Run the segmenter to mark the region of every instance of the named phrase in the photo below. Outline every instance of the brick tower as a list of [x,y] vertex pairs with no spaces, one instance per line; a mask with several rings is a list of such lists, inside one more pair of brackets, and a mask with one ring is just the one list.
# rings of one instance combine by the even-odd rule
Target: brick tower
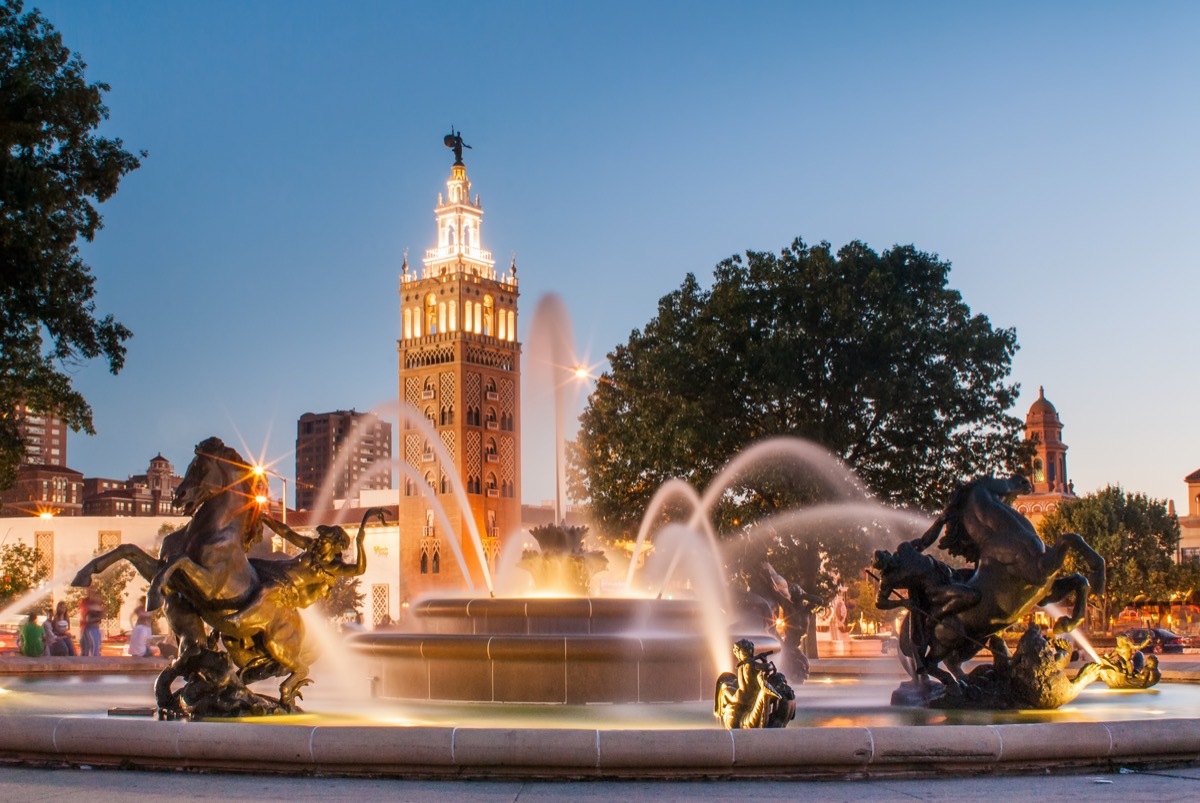
[[[402,334],[399,344],[399,398],[427,422],[451,459],[444,462],[431,440],[413,420],[402,420],[397,458],[417,470],[423,481],[402,475],[399,507],[402,593],[409,601],[430,590],[458,591],[466,587],[449,541],[458,542],[477,590],[485,593],[483,572],[466,523],[472,518],[483,540],[485,559],[493,572],[503,538],[520,527],[520,345],[516,339],[518,293],[515,260],[505,275],[497,275],[490,250],[484,250],[481,235],[482,208],[477,194],[472,202],[460,135],[452,134],[444,141],[456,152],[444,200],[440,192],[435,210],[437,247],[427,249],[421,272],[410,271],[406,257],[400,283]],[[434,512],[439,502],[451,522],[449,533]],[[465,510],[454,492],[455,481],[465,490],[468,504]]]
[[1025,439],[1034,443],[1035,453],[1029,478],[1032,486],[1032,494],[1018,496],[1014,503],[1017,510],[1026,516],[1036,525],[1048,514],[1054,511],[1065,501],[1075,499],[1074,488],[1067,475],[1066,458],[1067,447],[1061,438],[1063,426],[1056,409],[1045,397],[1043,388],[1039,387],[1039,396],[1030,407],[1025,422]]

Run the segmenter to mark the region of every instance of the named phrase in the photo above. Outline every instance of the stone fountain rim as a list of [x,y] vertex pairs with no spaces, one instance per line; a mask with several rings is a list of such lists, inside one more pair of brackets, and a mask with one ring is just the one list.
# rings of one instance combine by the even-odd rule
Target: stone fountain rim
[[[53,714],[0,715],[0,763],[95,767],[411,778],[511,778],[678,779],[743,778],[848,779],[886,776],[925,777],[951,774],[1016,774],[1059,769],[1081,771],[1200,763],[1200,718],[1018,724],[821,727],[791,727],[777,730],[667,729],[645,730],[310,724],[265,720],[261,722],[163,722],[148,718]],[[106,663],[139,661],[149,671],[158,660],[90,659],[96,671],[113,671]],[[1189,668],[1170,671],[1171,681],[1200,682],[1200,672]],[[3,660],[10,673],[21,662]]]
[[861,778],[900,774],[907,777],[970,773],[1016,773],[1063,768],[1079,770],[1194,763],[1200,760],[1200,718],[1131,721],[972,725],[790,728],[774,730],[625,730],[316,725],[262,722],[163,722],[142,718],[41,715],[5,715],[0,733],[0,762],[51,765],[384,777],[535,778]]

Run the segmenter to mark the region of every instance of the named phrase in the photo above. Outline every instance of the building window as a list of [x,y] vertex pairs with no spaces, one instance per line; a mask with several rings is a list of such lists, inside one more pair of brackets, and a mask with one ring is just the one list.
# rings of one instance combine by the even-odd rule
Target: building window
[[389,612],[390,602],[390,587],[386,584],[373,584],[371,587],[371,620],[373,627],[378,627],[387,615],[390,618]]
[[54,532],[35,532],[35,549],[37,553],[36,562],[36,568],[45,572],[46,579],[53,576],[54,558]]
[[493,334],[493,301],[491,295],[485,295],[482,303],[483,307],[481,333],[489,336]]

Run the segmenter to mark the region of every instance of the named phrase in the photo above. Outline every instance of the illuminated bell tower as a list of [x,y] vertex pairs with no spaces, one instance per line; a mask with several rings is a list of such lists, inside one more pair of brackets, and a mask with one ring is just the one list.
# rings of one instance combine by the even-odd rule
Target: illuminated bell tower
[[[497,275],[491,252],[483,249],[481,236],[482,208],[477,195],[472,202],[460,135],[453,133],[444,140],[456,153],[444,197],[439,193],[435,214],[437,229],[436,247],[427,249],[420,273],[410,271],[406,257],[400,283],[402,334],[399,344],[399,395],[409,416],[419,416],[428,426],[409,420],[401,420],[399,458],[415,469],[422,481],[403,475],[399,507],[402,594],[410,601],[430,590],[460,591],[466,587],[450,539],[458,543],[478,592],[486,593],[483,575],[467,524],[472,518],[483,539],[485,557],[493,573],[503,538],[518,531],[520,524],[520,345],[516,340],[518,294],[515,260],[506,274]],[[435,512],[435,502],[444,507],[451,524],[449,532]],[[455,493],[455,483],[465,490],[468,506],[464,509]],[[431,439],[431,432],[451,460],[446,461]]]

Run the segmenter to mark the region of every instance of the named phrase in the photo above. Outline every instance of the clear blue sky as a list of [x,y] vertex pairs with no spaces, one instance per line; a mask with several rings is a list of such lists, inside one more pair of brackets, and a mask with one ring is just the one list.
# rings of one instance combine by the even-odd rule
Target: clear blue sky
[[[1200,3],[711,3],[87,2],[36,2],[89,65],[89,78],[111,83],[109,132],[151,155],[103,210],[107,226],[85,253],[98,276],[100,306],[134,330],[126,369],[116,379],[89,365],[75,377],[95,408],[97,437],[71,436],[69,464],[91,476],[138,473],[159,450],[182,470],[195,443],[213,433],[278,457],[291,453],[299,414],[343,408],[369,409],[396,396],[397,278],[404,249],[417,256],[434,242],[432,208],[453,158],[440,142],[451,124],[463,130],[471,179],[485,206],[484,241],[502,263],[516,250],[522,285],[522,341],[540,295],[557,291],[572,311],[577,338],[596,360],[650,319],[660,298],[692,271],[707,283],[717,261],[743,250],[777,250],[798,236],[809,242],[863,240],[877,249],[908,242],[954,263],[951,280],[973,309],[1019,332],[1013,378],[1022,384],[1021,416],[1043,386],[1064,420],[1069,472],[1081,493],[1112,482],[1184,503],[1183,476],[1200,466],[1200,373],[1189,365],[1200,279],[1195,238],[1200,212]],[[552,450],[526,409],[525,501],[553,496]]]

